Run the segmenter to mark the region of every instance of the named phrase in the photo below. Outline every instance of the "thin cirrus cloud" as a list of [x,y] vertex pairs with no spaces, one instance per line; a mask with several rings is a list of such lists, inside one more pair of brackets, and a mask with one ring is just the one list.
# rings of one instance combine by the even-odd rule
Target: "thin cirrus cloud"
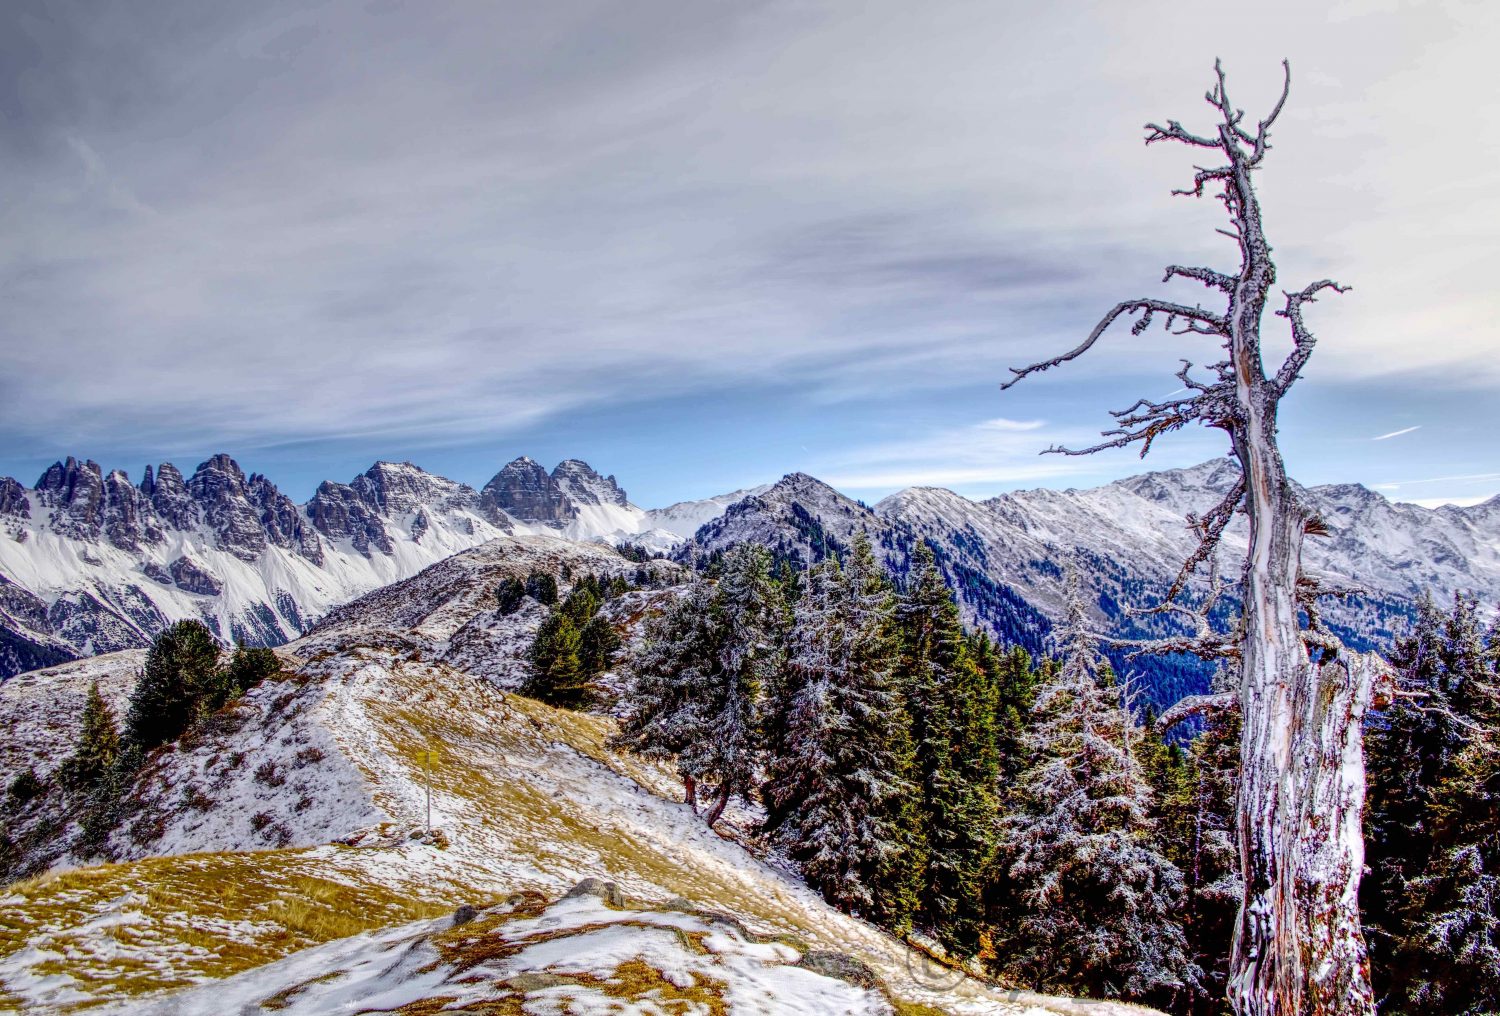
[[[1157,289],[1163,263],[1225,263],[1217,204],[1169,197],[1190,175],[1191,153],[1139,145],[1146,118],[1205,122],[1200,97],[1215,54],[1224,57],[1238,101],[1256,112],[1275,99],[1281,55],[1291,57],[1295,83],[1263,186],[1285,283],[1333,275],[1355,289],[1315,308],[1320,344],[1308,381],[1358,385],[1405,372],[1488,399],[1500,385],[1493,355],[1500,300],[1488,277],[1500,198],[1483,173],[1500,158],[1500,135],[1466,129],[1500,111],[1483,75],[1497,15],[1491,5],[1344,4],[1321,19],[1285,0],[1248,25],[1228,10],[1185,18],[1167,1],[1073,9],[986,2],[832,4],[761,0],[742,4],[355,2],[207,5],[191,0],[145,0],[126,9],[17,0],[0,13],[0,442],[0,474],[68,453],[144,458],[181,448],[252,450],[273,474],[280,448],[356,447],[374,457],[503,440],[586,412],[603,429],[629,428],[641,404],[682,406],[681,456],[701,460],[692,421],[714,411],[713,391],[768,394],[797,379],[796,412],[849,414],[839,434],[880,424],[885,392],[927,403],[931,424],[847,454],[842,439],[808,432],[809,457],[861,489],[912,482],[1000,486],[1077,475],[1090,467],[1034,454],[1053,439],[1091,444],[1099,412],[955,399],[952,392],[1071,346],[1116,299]],[[1178,354],[1208,360],[1180,338],[1120,330],[1065,374],[1111,409],[1169,378]],[[965,421],[1003,412],[1048,419],[1045,428],[1005,431]],[[1468,137],[1466,160],[1406,139],[1437,134]],[[1335,451],[1308,450],[1312,473],[1348,468]],[[714,494],[680,487],[662,498]]]

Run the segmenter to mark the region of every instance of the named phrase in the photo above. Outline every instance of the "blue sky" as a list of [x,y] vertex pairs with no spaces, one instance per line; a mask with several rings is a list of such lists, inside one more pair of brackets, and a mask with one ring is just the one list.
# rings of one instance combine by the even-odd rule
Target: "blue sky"
[[[1144,468],[1129,452],[1078,460],[1036,455],[1054,441],[1085,443],[1116,407],[1173,390],[1176,356],[1202,357],[1184,338],[1119,331],[1086,360],[1001,394],[1006,368],[1067,347],[1126,295],[1199,296],[1158,280],[1169,262],[1232,266],[1214,205],[1169,196],[1190,177],[1192,152],[1140,143],[1146,119],[1207,123],[1202,96],[1215,55],[1225,58],[1235,99],[1255,114],[1274,98],[1283,55],[1293,62],[1294,88],[1260,184],[1285,287],[1332,275],[1355,288],[1310,310],[1321,345],[1283,416],[1283,443],[1294,475],[1308,483],[1359,480],[1403,501],[1474,500],[1500,491],[1500,361],[1496,166],[1500,97],[1486,78],[1500,17],[1488,3],[1259,4],[1253,25],[1171,4],[868,3],[552,3],[22,3],[0,15],[0,470],[30,483],[51,460],[72,453],[132,471],[167,458],[186,468],[222,449],[303,499],[321,478],[347,479],[377,458],[404,459],[478,485],[515,455],[586,458],[649,507],[807,470],[868,501],[914,482],[985,495],[1022,486],[1087,486]],[[1187,465],[1224,450],[1215,433],[1192,433],[1157,446],[1146,466]]]

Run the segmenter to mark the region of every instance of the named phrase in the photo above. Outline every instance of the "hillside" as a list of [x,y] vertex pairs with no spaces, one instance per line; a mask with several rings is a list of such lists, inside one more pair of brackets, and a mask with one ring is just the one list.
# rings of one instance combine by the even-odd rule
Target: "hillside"
[[[677,800],[681,789],[671,771],[610,750],[613,721],[603,716],[554,710],[435,657],[449,635],[472,623],[493,565],[494,545],[439,573],[467,575],[463,581],[415,580],[405,630],[378,629],[405,597],[370,598],[364,624],[347,615],[281,652],[289,672],[258,687],[178,744],[153,756],[133,791],[131,812],[108,844],[117,863],[46,875],[8,888],[0,906],[0,1003],[32,1011],[71,1012],[101,1001],[120,1004],[114,1011],[218,1012],[226,1000],[309,1012],[355,1000],[381,1010],[438,998],[498,1002],[504,993],[667,990],[724,992],[747,1000],[732,1011],[801,1013],[809,999],[831,999],[829,1011],[886,1012],[885,995],[794,966],[871,971],[893,998],[954,1013],[1125,1012],[1129,1007],[1069,1004],[1001,991],[932,967],[922,956],[860,921],[835,913],[776,862],[747,848],[732,823],[722,838]],[[82,692],[97,676],[118,702],[140,657],[126,652],[35,673],[0,687],[0,716],[30,747],[2,756],[7,784],[21,765],[65,757]],[[591,900],[552,903],[589,876],[614,882],[631,901],[612,908]],[[510,541],[518,569],[547,553],[585,554],[580,545],[534,537]],[[7,834],[26,830],[46,801],[8,806]],[[448,929],[446,915],[465,904],[481,910],[472,930]],[[143,1007],[143,994],[184,986],[188,993]],[[433,833],[425,832],[426,788],[430,776]],[[53,809],[54,838],[73,820]],[[191,988],[197,981],[227,977],[222,986]]]

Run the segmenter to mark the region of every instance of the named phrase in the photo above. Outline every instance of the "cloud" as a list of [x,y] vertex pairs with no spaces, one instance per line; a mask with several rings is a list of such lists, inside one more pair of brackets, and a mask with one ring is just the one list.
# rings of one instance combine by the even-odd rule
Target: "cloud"
[[1380,435],[1372,438],[1371,441],[1382,441],[1414,432],[1419,429],[1421,425],[1412,426]]
[[[882,391],[943,393],[1072,345],[1116,299],[1157,289],[1162,263],[1224,263],[1218,205],[1169,197],[1190,172],[1191,154],[1139,146],[1141,121],[1169,114],[1200,125],[1207,109],[1195,107],[1219,44],[1247,110],[1272,99],[1286,47],[1299,74],[1264,182],[1283,278],[1339,277],[1356,291],[1317,306],[1318,372],[1342,378],[1428,367],[1472,385],[1495,387],[1491,240],[1476,224],[1500,219],[1500,199],[1484,178],[1500,136],[1462,129],[1497,109],[1485,81],[1483,6],[1452,12],[1372,11],[1286,37],[1277,9],[1228,35],[1218,14],[1183,21],[1165,1],[1143,11],[1099,3],[1080,13],[982,3],[819,5],[760,0],[737,4],[449,3],[203,5],[195,0],[156,0],[113,11],[19,0],[0,11],[0,208],[0,435],[8,449],[87,450],[107,442],[244,448],[351,439],[438,446],[532,428],[574,413],[673,400],[728,388],[756,392],[797,378],[809,403],[855,402]],[[951,434],[989,452],[891,446],[843,461],[827,446],[813,448],[850,479],[983,484],[1049,478],[1075,466],[988,444],[1008,423]],[[1183,339],[1119,330],[1068,376],[1131,385],[1183,350]],[[1468,137],[1466,159],[1404,139],[1432,135]],[[1163,23],[1175,26],[1171,59],[1141,62]]]

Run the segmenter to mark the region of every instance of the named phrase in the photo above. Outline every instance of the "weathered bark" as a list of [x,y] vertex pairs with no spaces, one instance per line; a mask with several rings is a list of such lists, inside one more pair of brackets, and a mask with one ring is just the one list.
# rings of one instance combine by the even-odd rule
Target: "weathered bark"
[[684,800],[695,814],[698,812],[697,789],[697,782],[695,778],[689,775],[683,775],[684,791]]
[[[1225,430],[1242,471],[1242,481],[1218,507],[1191,522],[1200,543],[1162,603],[1152,610],[1192,615],[1198,623],[1194,635],[1160,640],[1151,648],[1240,661],[1239,705],[1243,723],[1238,818],[1244,896],[1233,942],[1229,999],[1238,1016],[1371,1016],[1374,1010],[1356,899],[1364,859],[1361,824],[1364,788],[1362,725],[1384,666],[1376,657],[1347,653],[1321,624],[1313,597],[1327,591],[1301,574],[1303,534],[1318,531],[1287,476],[1277,443],[1277,409],[1316,345],[1302,318],[1302,308],[1324,290],[1344,291],[1329,279],[1288,294],[1281,315],[1291,326],[1293,349],[1273,377],[1264,370],[1260,333],[1262,316],[1276,273],[1251,177],[1269,149],[1269,130],[1287,97],[1286,87],[1270,116],[1250,131],[1227,97],[1223,71],[1216,66],[1217,83],[1206,97],[1221,118],[1214,136],[1193,135],[1175,121],[1148,125],[1147,143],[1166,140],[1223,152],[1227,165],[1198,169],[1188,196],[1199,196],[1212,183],[1229,215],[1241,260],[1237,275],[1172,265],[1165,275],[1198,281],[1228,298],[1224,313],[1150,299],[1125,301],[1108,313],[1083,344],[1062,356],[1015,371],[1010,384],[1086,353],[1118,316],[1135,314],[1137,335],[1160,313],[1183,334],[1216,337],[1226,355],[1208,382],[1192,377],[1187,363],[1177,375],[1190,395],[1158,404],[1144,399],[1114,414],[1118,424],[1104,443],[1072,454],[1142,443],[1144,456],[1154,438],[1193,422]],[[1184,605],[1178,598],[1198,566],[1212,563],[1225,527],[1237,508],[1249,517],[1249,543],[1241,577],[1242,615],[1238,630],[1219,634],[1209,629],[1208,607]],[[1206,695],[1177,711],[1179,718],[1223,702]],[[1211,571],[1209,605],[1217,595],[1217,580]]]
[[720,785],[716,798],[705,818],[706,824],[711,828],[716,824],[726,807],[731,795],[731,790],[728,781],[724,781]]

